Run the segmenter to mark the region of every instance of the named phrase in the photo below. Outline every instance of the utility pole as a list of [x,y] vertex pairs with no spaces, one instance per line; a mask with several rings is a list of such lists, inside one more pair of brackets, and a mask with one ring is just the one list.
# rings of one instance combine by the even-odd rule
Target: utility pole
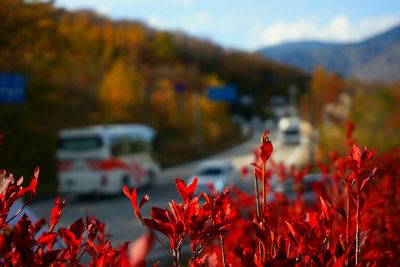
[[201,154],[203,152],[202,133],[202,125],[201,120],[202,122],[201,109],[201,105],[200,101],[201,93],[199,89],[196,89],[194,93],[194,117],[195,141],[197,149],[197,152]]
[[310,120],[312,129],[310,134],[311,134],[309,142],[309,162],[310,164],[314,164],[314,154],[316,138],[316,129],[315,131],[316,125],[316,103],[314,103],[315,99],[314,93],[311,87],[310,92]]
[[295,85],[291,85],[289,89],[289,103],[291,110],[289,111],[293,114],[290,115],[294,116],[297,115],[297,101],[298,87]]

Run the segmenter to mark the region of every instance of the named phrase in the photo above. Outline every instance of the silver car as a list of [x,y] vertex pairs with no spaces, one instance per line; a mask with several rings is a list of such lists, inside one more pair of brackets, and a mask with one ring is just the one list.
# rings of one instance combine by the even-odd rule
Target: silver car
[[221,192],[228,186],[232,185],[236,181],[237,177],[237,173],[234,167],[230,161],[224,160],[214,160],[202,162],[198,167],[195,172],[187,181],[187,183],[191,183],[195,177],[198,177],[198,183],[196,191],[198,193],[203,192],[201,191],[207,192],[211,189],[214,188],[216,191]]

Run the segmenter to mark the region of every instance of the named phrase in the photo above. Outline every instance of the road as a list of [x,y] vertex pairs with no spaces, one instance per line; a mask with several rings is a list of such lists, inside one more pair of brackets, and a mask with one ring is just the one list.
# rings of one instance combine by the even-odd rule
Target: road
[[[66,196],[66,206],[63,210],[63,215],[58,226],[67,226],[80,217],[84,217],[86,213],[90,215],[94,215],[101,221],[107,224],[107,230],[111,235],[114,244],[118,244],[128,240],[134,240],[146,231],[134,216],[131,205],[129,200],[121,194],[121,196],[102,198],[81,199],[70,196]],[[143,208],[145,215],[151,206],[165,207],[170,199],[179,199],[173,183],[174,177],[179,177],[185,179],[189,176],[200,161],[197,161],[166,169],[165,169],[155,185],[152,188],[139,190],[138,194],[139,199],[145,194],[150,195],[150,200]],[[300,145],[294,146],[288,146],[280,144],[276,140],[274,132],[271,132],[271,139],[274,145],[274,150],[272,158],[275,162],[284,162],[289,165],[294,164],[302,164],[307,162],[308,148],[307,141],[303,140]],[[243,166],[248,166],[253,160],[253,149],[259,146],[261,132],[246,142],[236,147],[213,156],[207,159],[228,159],[232,161],[235,167],[239,170]],[[50,199],[35,203],[30,205],[30,209],[39,217],[45,217],[49,218],[51,210],[54,204],[54,199]],[[252,181],[250,180],[242,180],[236,185],[244,190],[251,191]]]

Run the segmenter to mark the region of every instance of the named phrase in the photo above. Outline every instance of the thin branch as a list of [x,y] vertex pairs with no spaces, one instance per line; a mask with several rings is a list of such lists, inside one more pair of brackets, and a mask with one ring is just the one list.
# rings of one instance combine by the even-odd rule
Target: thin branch
[[[254,186],[256,201],[256,205],[257,219],[259,223],[261,220],[260,204],[260,200],[258,184],[256,173],[255,171],[253,176],[254,182]],[[259,250],[260,258],[262,258],[262,245],[260,240],[259,239],[258,246]]]
[[154,232],[154,231],[150,229],[149,228],[150,232],[155,239],[160,243],[167,253],[171,256],[173,256],[171,252],[170,252],[168,248],[158,237]]
[[193,260],[204,250],[205,246],[205,245],[208,241],[208,239],[210,236],[210,234],[207,234],[206,237],[203,242],[199,247],[197,251],[195,251],[195,252],[192,256],[192,260]]
[[351,213],[350,206],[350,196],[349,187],[347,187],[346,190],[347,194],[346,201],[346,241],[348,248],[350,245],[350,211]]
[[19,215],[26,206],[30,203],[30,198],[28,201],[24,203],[22,207],[18,210],[16,214],[13,215],[10,219],[6,221],[6,225],[7,224]]
[[267,195],[266,188],[266,182],[265,169],[265,165],[266,164],[262,163],[262,194],[262,213],[263,215],[266,209],[266,193]]
[[222,256],[221,254],[222,258],[223,266],[225,267],[227,266],[226,261],[225,253],[224,248],[224,239],[222,235],[220,235],[221,252]]
[[82,252],[78,258],[77,259],[78,263],[79,261],[83,255],[84,255],[88,248],[88,244],[86,242],[84,250]]
[[357,183],[358,191],[357,189],[356,206],[356,237],[355,244],[356,248],[355,261],[355,265],[358,266],[360,254],[360,209],[360,184],[359,179]]
[[[266,204],[267,206],[266,200],[267,194],[266,183],[265,164],[266,163],[262,163],[262,203],[261,216],[262,228],[264,231],[265,233],[266,229],[265,226],[266,224],[264,216],[266,209]],[[263,254],[260,254],[260,257],[263,261],[265,263],[267,259],[268,249],[268,240],[266,239],[264,243],[264,250]]]
[[256,206],[257,218],[260,219],[260,205],[259,192],[258,183],[255,171],[254,174],[254,186],[256,201]]

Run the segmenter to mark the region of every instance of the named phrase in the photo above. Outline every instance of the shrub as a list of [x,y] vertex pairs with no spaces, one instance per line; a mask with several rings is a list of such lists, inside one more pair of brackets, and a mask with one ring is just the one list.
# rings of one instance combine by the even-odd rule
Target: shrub
[[[325,178],[313,184],[313,190],[319,197],[314,206],[305,205],[303,198],[304,190],[301,185],[307,169],[285,169],[283,165],[269,163],[273,147],[268,138],[268,131],[263,135],[253,163],[254,194],[245,193],[236,188],[227,189],[221,193],[216,192],[195,194],[197,179],[190,185],[179,179],[175,180],[176,188],[181,198],[179,202],[171,201],[167,208],[152,207],[149,218],[144,217],[140,210],[150,197],[146,195],[139,202],[134,188],[132,192],[126,185],[122,191],[130,199],[135,216],[150,232],[144,236],[144,241],[138,243],[142,251],[135,256],[128,252],[128,242],[116,248],[112,247],[104,231],[104,225],[92,216],[77,220],[68,227],[57,227],[65,203],[58,198],[48,220],[43,219],[33,222],[24,214],[14,226],[9,222],[23,211],[23,206],[16,214],[8,215],[11,205],[25,194],[34,197],[39,173],[37,168],[29,185],[22,188],[22,178],[17,181],[3,170],[0,175],[0,264],[6,266],[62,266],[66,265],[113,266],[145,266],[144,259],[151,243],[152,237],[158,241],[172,259],[174,266],[386,266],[398,266],[400,262],[395,256],[400,253],[400,239],[396,231],[400,221],[400,187],[398,178],[400,173],[400,150],[393,150],[374,157],[374,151],[357,145],[351,137],[351,128],[347,135],[348,155],[340,156],[336,153],[331,154],[329,163],[319,164]],[[293,177],[297,189],[295,201],[291,203],[285,195],[272,191],[268,181],[275,172],[282,180]],[[189,246],[189,257],[183,257],[183,246]],[[267,194],[273,194],[275,201],[267,202]]]
[[[282,194],[270,191],[269,179],[272,173],[278,173],[281,179],[287,179],[290,175],[300,186],[308,168],[297,170],[293,168],[285,170],[283,165],[271,164],[270,168],[266,164],[274,148],[268,138],[268,131],[263,135],[254,164],[254,195],[249,195],[234,188],[212,197],[205,193],[194,196],[197,180],[188,185],[176,178],[176,187],[182,199],[180,203],[170,202],[168,209],[152,208],[150,218],[143,218],[139,208],[150,198],[146,196],[137,204],[136,191],[131,192],[125,187],[125,195],[131,200],[136,217],[152,232],[159,232],[169,240],[169,246],[158,239],[172,258],[175,266],[266,266],[397,266],[400,262],[393,256],[400,252],[399,239],[395,232],[399,219],[400,206],[399,202],[400,190],[398,178],[400,167],[400,151],[390,151],[373,159],[374,151],[359,147],[351,137],[352,126],[350,124],[347,133],[347,143],[349,154],[341,157],[336,153],[332,153],[330,164],[319,164],[325,178],[321,181],[313,184],[314,192],[319,195],[319,201],[313,206],[306,206],[302,198],[304,192],[299,185],[296,199],[293,204]],[[190,245],[190,257],[186,264],[180,258],[182,245],[186,240]],[[267,194],[275,194],[274,203],[267,203]]]

